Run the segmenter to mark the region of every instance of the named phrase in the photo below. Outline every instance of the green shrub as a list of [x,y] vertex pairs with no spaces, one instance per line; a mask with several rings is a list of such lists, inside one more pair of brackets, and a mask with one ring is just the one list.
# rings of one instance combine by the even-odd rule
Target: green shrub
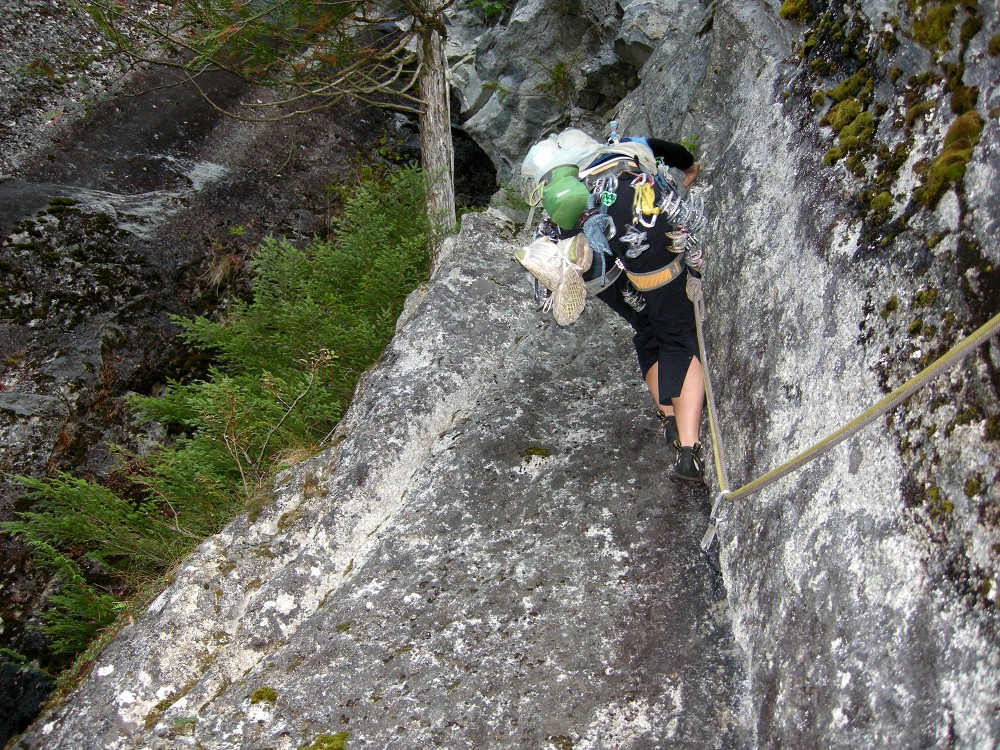
[[394,333],[395,322],[410,291],[426,279],[430,258],[422,172],[410,168],[384,179],[371,178],[343,190],[344,211],[330,241],[317,241],[302,250],[282,241],[267,240],[254,256],[252,300],[237,305],[225,321],[179,320],[183,339],[193,347],[211,352],[217,358],[206,379],[192,383],[170,382],[163,397],[136,397],[129,402],[142,418],[172,426],[177,436],[169,445],[128,462],[135,497],[120,497],[100,485],[63,474],[46,480],[22,479],[34,501],[32,508],[1,528],[24,537],[64,583],[41,616],[54,653],[74,654],[117,618],[121,600],[156,582],[204,538],[214,533],[251,502],[290,455],[314,451],[337,424],[362,372],[374,363]]

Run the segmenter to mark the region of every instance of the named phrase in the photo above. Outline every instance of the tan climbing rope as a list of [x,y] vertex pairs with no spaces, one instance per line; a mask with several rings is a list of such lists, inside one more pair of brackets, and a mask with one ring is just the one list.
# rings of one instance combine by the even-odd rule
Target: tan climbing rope
[[701,542],[702,551],[707,552],[716,536],[718,516],[724,500],[740,499],[763,489],[789,473],[824,454],[840,443],[877,419],[945,371],[954,366],[1000,330],[1000,313],[952,348],[924,370],[898,387],[867,410],[834,432],[763,475],[734,490],[729,490],[729,479],[723,459],[721,436],[717,421],[717,412],[706,359],[703,332],[704,304],[700,279],[689,275],[687,293],[694,306],[698,343],[704,373],[709,422],[712,439],[714,460],[720,491],[712,509],[710,523]]

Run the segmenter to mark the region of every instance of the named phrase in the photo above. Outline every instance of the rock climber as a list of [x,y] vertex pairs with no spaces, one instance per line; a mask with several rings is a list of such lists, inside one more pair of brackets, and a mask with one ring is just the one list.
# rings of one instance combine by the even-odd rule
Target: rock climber
[[[644,145],[657,160],[684,173],[683,188],[689,188],[699,176],[700,164],[683,145],[654,138],[616,140],[603,149],[599,157],[581,169],[580,175],[596,193],[607,193],[606,214],[614,230],[608,243],[616,264],[594,262],[583,277],[588,286],[603,285],[597,296],[626,320],[634,328],[633,342],[642,375],[661,422],[660,434],[677,452],[671,475],[681,480],[704,484],[704,468],[699,437],[704,399],[704,375],[699,357],[693,304],[685,294],[688,273],[700,274],[703,264],[701,249],[692,243],[686,229],[658,216],[658,209],[668,189],[650,176],[650,163],[640,163]],[[543,232],[558,239],[580,232],[600,211],[594,207],[584,211],[571,229],[543,222]]]

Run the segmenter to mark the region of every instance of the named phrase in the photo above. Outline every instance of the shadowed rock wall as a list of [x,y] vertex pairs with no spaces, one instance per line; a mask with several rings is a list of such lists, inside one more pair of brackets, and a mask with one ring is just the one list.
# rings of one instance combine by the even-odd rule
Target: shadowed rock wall
[[[705,235],[710,266],[706,282],[710,368],[718,392],[723,454],[734,487],[755,478],[842,426],[1000,310],[997,183],[998,23],[996,4],[872,2],[790,3],[724,0],[713,3],[656,4],[645,28],[664,28],[658,12],[688,18],[687,24],[659,35],[648,57],[624,54],[628,23],[578,66],[586,70],[619,50],[618,66],[639,65],[637,87],[605,117],[617,117],[620,133],[698,139],[703,170],[701,184],[713,220]],[[722,524],[722,559],[738,640],[747,653],[746,736],[760,747],[985,747],[1000,742],[997,615],[1000,348],[995,340],[899,409],[800,472],[729,509]],[[535,139],[577,121],[601,138],[607,125],[571,111],[516,117],[540,78],[518,78],[509,57],[486,55],[475,69],[511,82],[522,97],[496,95],[474,115],[469,130],[481,128],[492,149]],[[929,198],[924,184],[939,177],[944,148],[960,136],[952,128],[960,116],[983,130],[968,137],[969,170]],[[557,7],[530,4],[542,51],[566,43],[553,30]],[[823,118],[834,104],[847,100],[864,113],[832,127]],[[500,160],[515,165],[525,149],[514,148]]]

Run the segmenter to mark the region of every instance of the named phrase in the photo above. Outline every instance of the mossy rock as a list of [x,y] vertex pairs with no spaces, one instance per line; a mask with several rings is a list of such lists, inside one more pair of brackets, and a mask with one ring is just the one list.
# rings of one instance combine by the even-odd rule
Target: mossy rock
[[944,144],[946,149],[952,145],[967,142],[973,146],[979,143],[984,123],[982,117],[974,110],[963,114],[956,119],[949,128],[944,139]]
[[349,733],[344,731],[333,734],[319,734],[311,744],[300,746],[300,750],[347,750],[347,741],[349,737]]
[[[870,143],[874,134],[874,129],[872,125],[873,119],[872,112],[860,112],[849,124],[840,129],[841,146],[846,150],[852,150],[861,146]],[[853,145],[847,146],[849,140]]]
[[918,118],[921,119],[938,106],[934,100],[925,100],[908,108],[905,115],[905,123],[909,126],[913,124]]
[[973,110],[978,99],[979,93],[979,88],[960,85],[955,88],[952,92],[950,104],[953,112],[959,116]]
[[957,10],[957,3],[952,0],[948,0],[941,4],[928,8],[924,16],[913,23],[911,33],[914,40],[932,52],[939,52],[946,51],[949,47],[949,34],[954,21]]
[[948,188],[963,178],[974,147],[980,140],[983,124],[981,116],[974,110],[959,116],[949,128],[944,139],[944,148],[941,154],[923,170],[924,184],[914,190],[913,198],[916,203],[927,208],[934,208]]
[[898,309],[898,298],[896,295],[892,295],[886,302],[880,314],[883,320],[887,321],[888,317]]
[[779,16],[784,19],[805,22],[809,20],[811,13],[808,0],[783,0],[779,10]]
[[828,125],[838,134],[848,125],[852,123],[862,111],[862,104],[857,98],[849,98],[832,106],[823,117],[821,121],[821,125]]
[[990,40],[987,46],[988,54],[992,57],[1000,56],[1000,34],[995,34]]
[[887,211],[893,205],[893,198],[890,192],[884,191],[873,197],[869,205],[872,211],[879,212]]
[[838,160],[842,158],[843,154],[840,148],[835,146],[829,149],[824,156],[824,161],[828,167],[836,164]]
[[857,96],[867,84],[874,84],[871,80],[871,72],[866,68],[861,68],[859,71],[827,92],[827,96],[837,102],[841,102],[848,98]]
[[936,288],[930,287],[916,292],[913,297],[913,303],[915,307],[926,307],[932,305],[937,298],[938,292]]
[[251,704],[265,703],[269,703],[273,704],[277,702],[278,694],[272,687],[263,686],[253,691],[250,697]]

